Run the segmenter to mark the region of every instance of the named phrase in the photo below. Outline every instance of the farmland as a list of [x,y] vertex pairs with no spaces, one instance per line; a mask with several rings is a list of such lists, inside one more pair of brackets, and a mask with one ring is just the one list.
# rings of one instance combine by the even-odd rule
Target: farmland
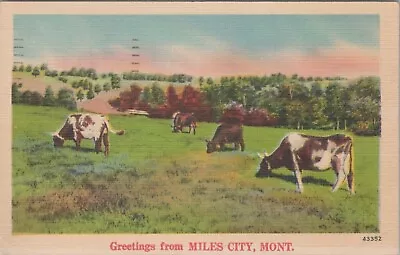
[[[337,193],[330,193],[330,186],[334,179],[333,171],[319,173],[303,172],[304,194],[295,193],[294,179],[289,170],[277,169],[272,177],[257,179],[254,175],[259,163],[257,152],[272,151],[289,129],[245,126],[244,132],[246,147],[245,152],[228,151],[206,155],[204,139],[211,138],[216,127],[216,123],[199,123],[196,135],[171,133],[170,120],[128,116],[110,116],[111,125],[116,129],[126,129],[125,136],[111,136],[111,149],[109,158],[93,152],[93,142],[86,140],[82,142],[82,151],[76,152],[72,142],[66,142],[63,149],[55,149],[52,145],[50,133],[58,129],[69,112],[65,108],[13,105],[12,184],[12,215],[13,233],[291,233],[378,232],[379,177],[379,138],[354,136],[355,152],[355,172],[356,196],[349,195],[344,184]],[[303,130],[307,134],[328,135],[336,131]]]

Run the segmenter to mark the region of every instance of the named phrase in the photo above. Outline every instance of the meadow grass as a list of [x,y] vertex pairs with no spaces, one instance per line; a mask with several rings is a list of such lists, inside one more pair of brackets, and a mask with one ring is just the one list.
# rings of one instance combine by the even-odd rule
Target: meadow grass
[[[73,142],[66,142],[63,148],[57,150],[53,147],[50,133],[56,131],[63,123],[68,113],[66,109],[13,105],[12,182],[12,214],[13,233],[20,233],[291,233],[378,232],[379,163],[379,137],[354,137],[356,194],[352,196],[348,194],[345,183],[337,193],[329,192],[335,176],[331,170],[321,173],[303,171],[304,194],[295,193],[294,179],[290,171],[283,169],[275,170],[274,178],[254,178],[260,160],[256,153],[265,151],[272,152],[284,135],[293,130],[263,127],[244,127],[246,151],[228,151],[209,154],[205,152],[205,138],[211,138],[218,124],[212,123],[199,123],[196,135],[183,133],[171,133],[170,120],[149,118],[138,116],[110,116],[111,125],[116,129],[126,129],[126,134],[122,136],[110,135],[111,149],[109,158],[94,152],[93,141],[83,140],[81,151],[75,151]],[[306,134],[327,135],[335,132],[331,131],[304,130]]]

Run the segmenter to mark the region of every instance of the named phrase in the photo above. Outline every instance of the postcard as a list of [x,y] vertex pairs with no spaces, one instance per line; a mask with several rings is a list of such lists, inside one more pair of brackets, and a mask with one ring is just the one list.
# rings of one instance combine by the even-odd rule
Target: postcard
[[398,161],[399,11],[397,3],[156,3],[85,3],[25,3],[1,3],[1,134],[2,144],[0,254],[216,254],[398,254],[399,168]]

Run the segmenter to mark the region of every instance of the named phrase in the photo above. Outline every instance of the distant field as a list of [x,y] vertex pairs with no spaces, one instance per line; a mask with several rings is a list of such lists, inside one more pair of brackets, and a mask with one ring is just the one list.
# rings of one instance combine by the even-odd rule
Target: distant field
[[[65,83],[58,80],[58,76],[54,77],[45,76],[42,70],[39,76],[35,77],[29,72],[17,72],[13,72],[13,79],[16,81],[21,78],[21,82],[27,85],[28,89],[34,90],[36,88],[40,91],[45,90],[46,86],[50,85],[55,86],[54,89],[61,86],[71,86],[73,81],[78,81],[86,79],[94,84],[98,84],[102,85],[107,82],[111,84],[111,78],[99,78],[96,80],[91,79],[91,78],[75,76],[62,76],[67,78],[69,82]],[[163,81],[134,80],[127,80],[121,79],[121,89],[125,89],[129,88],[131,84],[135,83],[142,87],[151,86],[156,81],[160,86],[166,90],[169,85],[173,85],[178,87],[183,86],[187,83],[178,83]],[[198,86],[197,81],[190,84],[193,86]],[[36,87],[38,83],[40,87]]]
[[[111,135],[111,152],[108,158],[93,152],[93,143],[85,139],[80,152],[75,151],[73,142],[66,142],[63,149],[54,149],[50,134],[63,123],[68,112],[64,109],[13,105],[12,219],[13,233],[303,233],[326,232],[378,232],[379,137],[354,137],[355,147],[355,173],[356,195],[350,197],[344,184],[337,193],[330,193],[330,186],[334,179],[333,171],[318,173],[304,171],[303,177],[305,194],[296,194],[294,180],[289,170],[283,169],[275,170],[275,177],[258,179],[254,175],[259,163],[256,153],[266,150],[270,153],[289,130],[263,127],[244,127],[246,152],[227,151],[208,155],[205,151],[205,138],[211,138],[217,124],[200,122],[196,135],[172,133],[169,126],[170,120],[149,119],[145,117],[123,116],[110,116],[111,125],[116,129],[124,129],[128,132],[123,136]],[[328,135],[334,131],[303,131],[309,134]]]

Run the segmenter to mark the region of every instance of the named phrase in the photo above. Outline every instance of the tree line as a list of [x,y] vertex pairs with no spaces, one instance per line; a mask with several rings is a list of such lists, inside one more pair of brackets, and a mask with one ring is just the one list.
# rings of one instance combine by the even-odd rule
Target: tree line
[[59,90],[56,95],[49,85],[46,89],[44,95],[36,91],[26,90],[22,92],[20,90],[23,86],[22,82],[18,84],[14,82],[12,85],[12,104],[21,104],[41,106],[53,106],[64,107],[70,110],[76,110],[77,106],[74,93],[71,89],[63,88]]
[[[152,85],[142,88],[137,84],[133,84],[130,91],[122,92],[119,98],[110,101],[113,105],[118,107],[122,110],[137,107],[158,111],[157,117],[167,115],[172,111],[178,109],[185,111],[195,111],[206,121],[218,121],[227,105],[235,102],[243,106],[244,110],[253,116],[244,119],[259,119],[253,123],[260,125],[270,125],[300,129],[349,129],[361,134],[379,134],[381,123],[380,81],[379,77],[362,77],[353,81],[349,81],[342,77],[305,77],[294,74],[290,76],[280,73],[261,76],[224,76],[217,79],[200,76],[198,80],[199,88],[195,88],[189,85],[184,86],[183,91],[179,96],[171,84],[165,92],[159,85],[157,81],[167,81],[173,83],[189,84],[194,81],[192,76],[184,74],[163,75],[159,74],[149,74],[134,72],[127,72],[122,74],[122,79],[129,80],[141,80],[154,81]],[[58,76],[62,82],[67,83],[66,75],[83,77],[78,81],[71,82],[72,87],[79,90],[76,95],[77,100],[91,99],[102,90],[107,91],[121,87],[121,76],[111,72],[98,75],[94,68],[72,68],[67,71],[58,72],[54,70],[49,70],[46,64],[34,67],[27,65],[14,66],[12,71],[23,71],[30,72],[35,76],[43,70],[47,76]],[[102,85],[92,83],[99,77],[111,79]],[[37,94],[33,94],[34,102],[40,101]]]
[[204,94],[207,101],[216,112],[220,112],[223,106],[233,101],[240,103],[246,109],[266,109],[271,116],[278,119],[278,126],[301,129],[305,128],[310,129],[350,129],[358,133],[379,134],[381,113],[380,82],[379,77],[362,77],[356,80],[341,84],[338,79],[330,80],[325,84],[319,81],[306,82],[299,80],[297,76],[288,77],[281,75],[273,75],[268,77],[257,77],[253,76],[243,77],[222,77],[219,83],[210,83],[204,84],[199,88]]
[[188,83],[192,82],[193,78],[192,76],[184,74],[174,74],[170,75],[158,74],[154,74],[135,72],[124,72],[121,77],[125,80],[137,80],[158,81],[163,81],[177,83]]
[[119,98],[111,101],[113,105],[123,110],[134,108],[150,109],[160,117],[170,117],[171,113],[176,110],[192,112],[196,112],[200,119],[206,121],[219,121],[228,105],[236,104],[241,106],[245,113],[244,117],[245,124],[258,125],[269,125],[299,129],[321,129],[352,130],[358,134],[373,135],[380,135],[381,117],[380,79],[376,77],[364,77],[344,83],[339,79],[332,79],[322,82],[315,80],[309,81],[300,79],[296,76],[287,76],[280,74],[260,77],[255,76],[241,77],[221,77],[218,83],[210,79],[200,85],[199,90],[189,85],[184,86],[182,93],[178,95],[173,85],[169,86],[165,93],[156,82],[142,89],[138,84],[133,84],[130,91],[121,92]]

